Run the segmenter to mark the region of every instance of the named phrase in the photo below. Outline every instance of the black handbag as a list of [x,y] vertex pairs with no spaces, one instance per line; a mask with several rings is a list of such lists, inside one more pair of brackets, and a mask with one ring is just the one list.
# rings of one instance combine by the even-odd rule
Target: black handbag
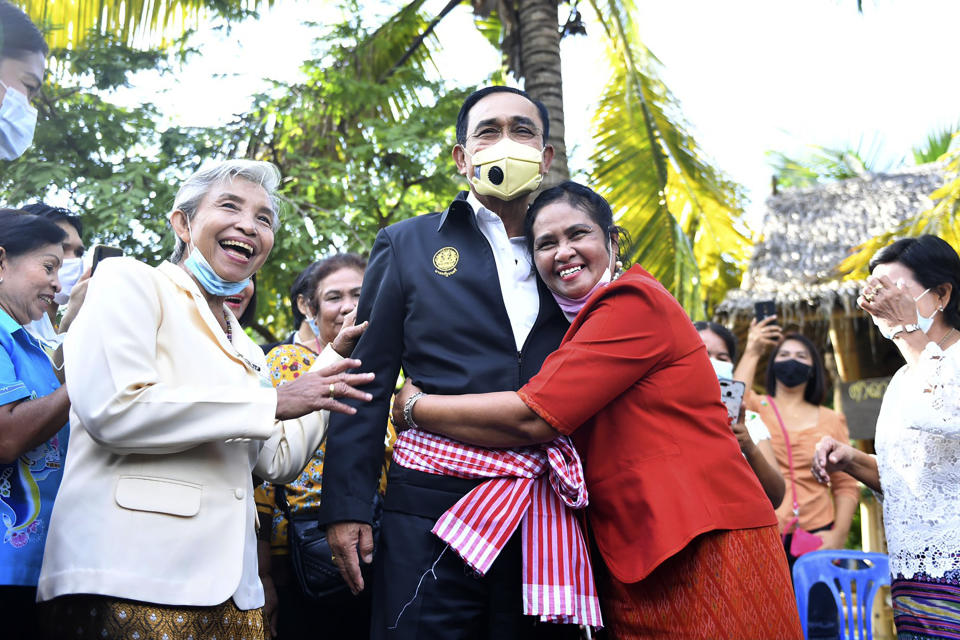
[[[291,562],[295,576],[303,594],[309,599],[318,600],[340,593],[348,592],[349,588],[332,560],[332,553],[327,538],[325,529],[318,524],[316,510],[310,510],[291,515],[284,485],[275,485],[276,502],[287,519],[288,525],[287,531]],[[383,499],[379,492],[375,490],[372,506],[372,526],[375,551],[378,543],[382,511]],[[369,580],[369,565],[361,564],[365,582]]]

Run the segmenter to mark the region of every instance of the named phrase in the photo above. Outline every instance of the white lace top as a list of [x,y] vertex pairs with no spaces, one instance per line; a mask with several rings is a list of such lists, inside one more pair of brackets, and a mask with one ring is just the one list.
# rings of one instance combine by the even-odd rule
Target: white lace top
[[875,443],[883,498],[883,513],[892,575],[908,578],[922,572],[933,578],[942,578],[947,571],[960,569],[960,348],[954,345],[944,351],[931,342],[924,350],[917,365],[903,367],[895,374],[886,391],[878,420]]

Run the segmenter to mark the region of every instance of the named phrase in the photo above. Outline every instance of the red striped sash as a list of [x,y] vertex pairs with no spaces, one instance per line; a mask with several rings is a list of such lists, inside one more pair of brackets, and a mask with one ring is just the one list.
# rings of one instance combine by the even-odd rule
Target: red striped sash
[[516,449],[488,449],[475,447],[424,431],[408,430],[401,434],[394,446],[393,460],[404,467],[428,473],[466,478],[491,478],[472,490],[440,517],[432,531],[452,547],[469,566],[482,575],[486,573],[517,528],[521,526],[524,614],[539,616],[542,621],[603,626],[587,546],[572,509],[586,508],[588,498],[580,458],[567,437],[560,437],[546,445]]

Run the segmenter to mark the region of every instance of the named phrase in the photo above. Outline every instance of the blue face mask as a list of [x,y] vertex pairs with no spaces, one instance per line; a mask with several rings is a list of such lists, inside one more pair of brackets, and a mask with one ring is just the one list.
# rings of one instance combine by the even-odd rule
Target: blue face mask
[[306,319],[311,330],[318,339],[320,335],[319,327],[315,317],[307,317]]
[[187,223],[191,238],[191,250],[189,256],[184,260],[184,265],[188,270],[198,281],[205,290],[212,295],[224,297],[234,295],[241,292],[250,283],[250,277],[238,282],[231,282],[220,277],[210,265],[192,240],[192,231],[188,218]]

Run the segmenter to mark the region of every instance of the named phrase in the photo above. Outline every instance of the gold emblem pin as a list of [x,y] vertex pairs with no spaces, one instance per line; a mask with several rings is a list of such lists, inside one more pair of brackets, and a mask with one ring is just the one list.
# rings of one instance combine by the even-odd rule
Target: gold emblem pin
[[444,247],[435,253],[433,260],[436,274],[448,277],[452,275],[456,272],[456,266],[459,260],[459,253],[454,247]]

